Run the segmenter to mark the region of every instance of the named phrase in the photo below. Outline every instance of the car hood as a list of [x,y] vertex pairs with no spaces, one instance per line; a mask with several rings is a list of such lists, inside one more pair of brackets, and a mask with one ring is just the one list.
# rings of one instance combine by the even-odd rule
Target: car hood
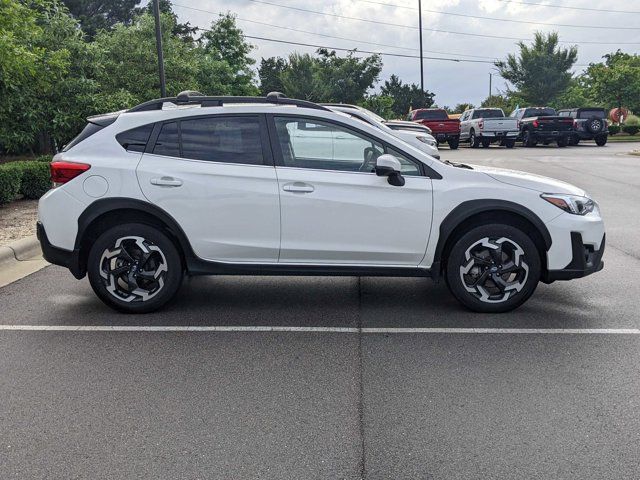
[[555,179],[543,176],[515,170],[506,169],[476,165],[472,165],[473,169],[486,174],[496,180],[500,182],[512,185],[537,191],[541,193],[559,193],[586,196],[585,191],[571,184]]

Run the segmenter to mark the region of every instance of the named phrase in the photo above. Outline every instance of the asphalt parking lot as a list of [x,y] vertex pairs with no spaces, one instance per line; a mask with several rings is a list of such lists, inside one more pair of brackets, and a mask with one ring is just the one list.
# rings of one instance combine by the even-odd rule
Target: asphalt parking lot
[[[225,277],[189,279],[175,302],[157,314],[137,316],[118,315],[99,302],[85,280],[78,282],[64,269],[52,266],[0,289],[0,324],[12,327],[0,331],[0,479],[112,479],[135,478],[164,479],[487,479],[491,478],[602,479],[639,478],[640,461],[640,158],[624,154],[640,145],[619,143],[600,148],[589,143],[573,148],[442,149],[442,159],[519,169],[562,179],[585,188],[600,204],[608,228],[604,271],[572,282],[541,285],[531,300],[515,312],[501,315],[479,315],[462,309],[443,286],[426,279]],[[66,327],[70,330],[19,330],[20,325]],[[132,328],[113,331],[99,329],[113,325]],[[206,327],[244,327],[219,332]],[[536,329],[534,334],[505,329]]]

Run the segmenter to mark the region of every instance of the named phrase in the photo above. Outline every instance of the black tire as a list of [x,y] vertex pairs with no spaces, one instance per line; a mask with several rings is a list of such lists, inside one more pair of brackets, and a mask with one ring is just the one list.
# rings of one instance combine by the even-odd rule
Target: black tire
[[475,132],[473,129],[470,131],[469,138],[470,148],[478,148],[480,144],[480,140],[476,137]]
[[491,141],[487,139],[483,139],[482,142],[482,147],[484,148],[488,148],[490,146],[491,142]]
[[107,305],[119,311],[127,313],[147,313],[159,309],[172,299],[181,285],[184,270],[179,252],[174,243],[160,230],[149,225],[130,223],[113,227],[102,233],[94,243],[89,253],[87,268],[89,281],[96,295]]
[[561,137],[557,139],[557,146],[561,148],[567,147],[569,143],[569,138],[567,137]]
[[595,139],[594,139],[597,146],[602,146],[606,145],[608,139],[608,135],[598,135],[600,136],[596,136]]
[[456,137],[448,140],[448,144],[450,148],[451,149],[453,150],[458,149],[459,145],[459,139],[460,138]]
[[533,137],[529,131],[530,130],[524,130],[522,138],[522,142],[524,147],[535,147],[536,143],[533,139]]
[[571,135],[569,138],[568,145],[571,146],[575,146],[579,144],[580,139],[575,135]]
[[596,117],[592,117],[585,121],[585,127],[588,132],[594,135],[601,133],[604,128],[605,124],[604,125],[604,120]]
[[463,234],[451,248],[445,265],[445,276],[449,289],[459,302],[473,311],[484,313],[500,313],[513,310],[525,302],[535,291],[541,275],[541,265],[540,254],[530,237],[519,229],[509,225],[496,223],[476,227]]
[[509,148],[514,148],[516,142],[515,139],[508,139],[506,140],[505,140],[504,144],[506,148],[511,149]]

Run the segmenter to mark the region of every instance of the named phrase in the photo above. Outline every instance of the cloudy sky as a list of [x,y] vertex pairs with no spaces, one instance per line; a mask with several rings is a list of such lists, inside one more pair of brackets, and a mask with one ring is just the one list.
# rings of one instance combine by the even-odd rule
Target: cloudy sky
[[[436,93],[436,102],[440,105],[453,105],[467,101],[477,104],[489,94],[489,73],[495,72],[490,60],[504,58],[508,52],[515,52],[517,39],[530,39],[534,31],[559,31],[561,41],[580,47],[576,73],[589,63],[618,48],[628,53],[636,53],[640,47],[640,0],[622,0],[615,2],[595,2],[587,0],[422,0],[424,57],[454,58],[461,61],[425,59],[425,88]],[[174,0],[174,10],[182,21],[189,21],[192,25],[207,28],[220,12],[230,11],[238,15],[238,23],[248,36],[331,47],[363,50],[409,56],[418,56],[419,38],[417,0]],[[419,59],[384,55],[381,82],[395,73],[404,81],[420,83]],[[252,55],[259,61],[261,57],[285,56],[294,51],[313,53],[316,48],[258,39],[248,39],[256,47]],[[493,92],[497,93],[505,88],[504,80],[493,76]]]

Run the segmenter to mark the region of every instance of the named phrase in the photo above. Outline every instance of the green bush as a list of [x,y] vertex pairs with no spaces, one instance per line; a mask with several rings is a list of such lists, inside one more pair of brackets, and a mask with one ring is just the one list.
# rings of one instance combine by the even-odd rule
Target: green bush
[[0,205],[8,203],[14,199],[19,194],[21,175],[17,168],[3,168],[6,166],[0,166]]
[[625,125],[635,126],[639,126],[640,124],[640,119],[637,115],[630,114],[624,121]]
[[636,125],[625,125],[622,127],[622,131],[629,134],[630,135],[636,135],[640,130],[640,126]]
[[5,204],[15,199],[18,194],[22,194],[24,198],[33,199],[38,199],[51,188],[49,165],[43,161],[17,161],[0,165],[0,204]]
[[42,155],[35,158],[35,161],[40,162],[45,162],[49,163],[52,161],[53,157],[53,155]]
[[609,134],[614,135],[615,135],[621,132],[619,131],[621,130],[619,125],[611,125],[608,127],[609,133]]

